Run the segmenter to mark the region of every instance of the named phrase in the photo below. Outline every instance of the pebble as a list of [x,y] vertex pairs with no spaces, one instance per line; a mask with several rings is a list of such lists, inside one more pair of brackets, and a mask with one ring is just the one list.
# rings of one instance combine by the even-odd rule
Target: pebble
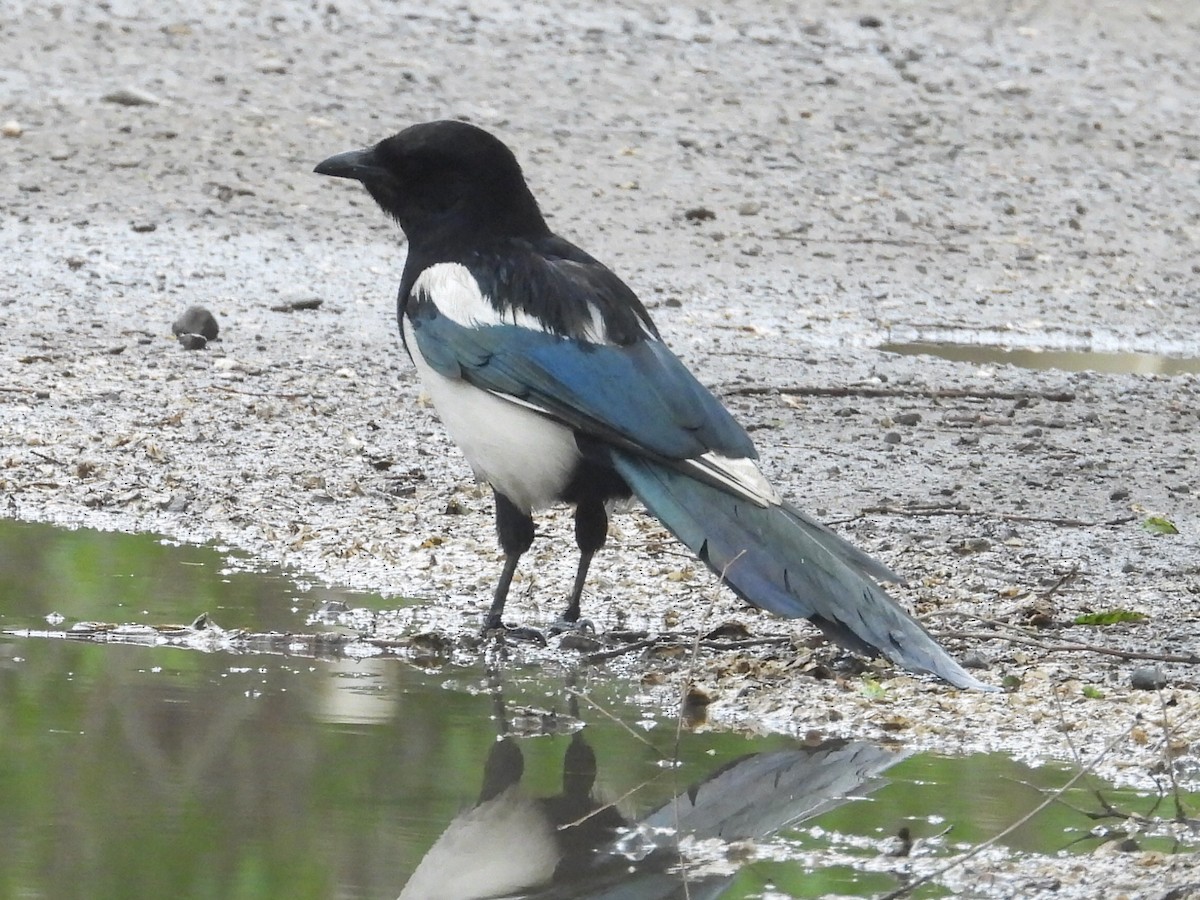
[[0,128],[0,133],[5,137],[13,138],[14,137],[20,137],[23,133],[23,127],[17,120],[6,120]]
[[160,105],[162,101],[155,95],[142,89],[126,87],[110,92],[101,97],[102,101],[130,107]]
[[1154,690],[1163,687],[1168,683],[1161,669],[1155,666],[1140,666],[1133,671],[1130,678],[1131,688],[1138,690]]
[[298,300],[290,301],[280,304],[271,306],[269,310],[277,312],[291,312],[318,309],[323,303],[323,299],[314,297]]
[[898,413],[893,419],[896,424],[907,426],[913,426],[917,424],[921,421],[921,414],[914,412]]
[[892,431],[885,434],[883,439],[885,443],[892,444],[898,444],[902,442],[902,437],[898,432]]
[[288,66],[286,62],[277,58],[264,58],[257,63],[256,68],[259,72],[266,74],[286,74],[288,70]]
[[172,326],[173,333],[182,339],[185,335],[202,336],[206,341],[215,340],[219,337],[219,325],[214,315],[207,309],[199,305],[195,305],[190,307],[176,319]]
[[130,224],[132,229],[136,233],[149,233],[155,231],[157,228],[157,224],[152,222],[135,222]]

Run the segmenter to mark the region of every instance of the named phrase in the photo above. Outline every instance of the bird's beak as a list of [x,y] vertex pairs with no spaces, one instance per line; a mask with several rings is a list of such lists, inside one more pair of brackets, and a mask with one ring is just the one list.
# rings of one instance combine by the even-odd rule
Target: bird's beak
[[386,177],[386,172],[377,159],[374,148],[348,151],[330,157],[322,161],[315,167],[314,172],[319,174],[356,180],[364,183],[377,182]]

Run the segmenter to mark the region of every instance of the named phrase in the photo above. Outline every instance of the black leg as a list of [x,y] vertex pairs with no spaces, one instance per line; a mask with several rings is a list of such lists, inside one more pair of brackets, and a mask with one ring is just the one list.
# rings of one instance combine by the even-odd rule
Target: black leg
[[604,545],[607,535],[608,516],[603,501],[588,498],[577,505],[575,516],[575,530],[577,544],[580,550],[580,559],[574,584],[567,609],[563,616],[563,621],[573,623],[579,620],[581,609],[581,598],[590,564],[595,554]]
[[534,534],[534,523],[529,513],[518,509],[507,497],[494,490],[497,532],[500,545],[505,554],[505,562],[484,627],[492,630],[502,627],[502,615],[510,586],[520,558],[531,546]]

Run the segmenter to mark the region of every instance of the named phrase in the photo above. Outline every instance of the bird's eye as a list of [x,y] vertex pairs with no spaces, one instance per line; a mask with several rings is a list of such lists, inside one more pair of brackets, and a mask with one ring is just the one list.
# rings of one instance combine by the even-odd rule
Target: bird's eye
[[407,179],[406,189],[408,203],[424,214],[435,215],[449,211],[458,205],[466,191],[466,180],[456,168],[443,165],[416,166]]

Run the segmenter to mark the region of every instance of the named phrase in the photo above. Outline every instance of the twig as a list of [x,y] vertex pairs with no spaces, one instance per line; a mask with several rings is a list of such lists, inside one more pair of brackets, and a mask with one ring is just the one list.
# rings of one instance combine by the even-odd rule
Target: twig
[[801,232],[793,231],[779,231],[774,234],[775,239],[792,240],[808,243],[835,244],[874,244],[904,247],[923,247],[942,250],[948,252],[967,252],[964,246],[942,242],[903,238],[868,237],[868,236],[845,238],[811,237]]
[[[714,596],[706,606],[693,643],[686,677],[682,686],[679,711],[676,720],[673,753],[673,761],[678,763],[685,716],[688,704],[688,696],[692,685],[706,623],[717,601]],[[677,845],[678,863],[685,900],[690,900],[691,896],[689,883],[686,872],[686,864],[681,846]],[[745,552],[744,548],[723,566],[718,580],[720,584],[727,584],[726,578],[729,568],[738,562]],[[677,837],[681,832],[679,817],[678,791],[676,789],[676,802],[672,805],[675,816],[675,832]]]
[[[661,644],[682,643],[681,636],[673,633],[666,633],[628,643],[619,647],[594,652],[584,656],[584,662],[591,664],[603,662],[637,651]],[[726,641],[692,638],[693,647],[719,651],[733,651],[762,646],[786,646],[792,642],[792,638],[787,636],[772,636],[733,641]],[[701,628],[696,635],[703,633]]]
[[267,393],[242,390],[225,385],[217,384],[209,384],[208,388],[238,395],[268,399],[276,399],[291,400],[303,398],[326,399],[326,395],[309,392],[289,393]]
[[1027,636],[1007,635],[988,632],[944,631],[937,633],[937,637],[978,640],[988,640],[997,639],[1032,646],[1049,653],[1088,652],[1111,656],[1128,660],[1143,660],[1193,665],[1200,664],[1200,654],[1173,654],[1144,651],[1131,651],[1078,642],[1054,644],[1048,644]]
[[621,727],[636,739],[653,750],[657,753],[657,748],[643,735],[634,730],[630,725],[593,700],[587,695],[572,688],[567,688],[567,693],[587,703],[606,717]]
[[934,399],[970,399],[1015,401],[1035,398],[1055,402],[1070,402],[1076,400],[1076,393],[1069,391],[1005,391],[953,388],[883,388],[867,386],[775,386],[752,385],[731,388],[723,392],[728,395],[757,396],[778,394],[796,396],[889,398],[918,397]]
[[35,456],[58,466],[66,466],[63,462],[50,455],[31,449],[30,453]]
[[734,641],[701,640],[698,645],[708,650],[732,651],[762,646],[785,646],[791,644],[793,639],[788,636],[775,636],[771,637],[752,638]]
[[[1084,765],[1082,757],[1071,736],[1062,703],[1062,699],[1059,691],[1056,689],[1051,691],[1051,696],[1054,702],[1059,721],[1060,730],[1076,765],[1080,767]],[[1092,789],[1100,806],[1103,811],[1103,815],[1083,813],[1094,820],[1103,817],[1126,818],[1130,817],[1117,810],[1103,794],[1099,788],[1093,785]]]
[[1084,777],[1092,773],[1103,759],[1121,743],[1127,739],[1132,730],[1132,724],[1109,742],[1092,763],[1078,772],[1060,788],[1033,809],[989,839],[975,846],[969,851],[938,869],[883,896],[880,900],[895,900],[908,894],[917,888],[934,880],[957,866],[961,865],[995,844],[1027,823],[1049,806],[1054,803]]
[[584,662],[590,664],[602,662],[619,657],[625,654],[638,651],[654,645],[659,642],[659,638],[655,637],[632,642],[619,647],[603,651],[598,651],[591,653],[584,657]]
[[1045,591],[1041,595],[1041,600],[1048,600],[1063,587],[1075,580],[1079,573],[1079,566],[1077,562],[1071,569]]
[[1158,690],[1162,719],[1162,727],[1164,734],[1163,764],[1169,778],[1176,807],[1176,822],[1186,821],[1187,817],[1183,806],[1180,788],[1174,766],[1171,759],[1171,730],[1168,718],[1168,707],[1162,691]]
[[561,831],[578,826],[604,811],[617,808],[624,800],[656,781],[659,775],[652,779],[644,781],[630,789],[620,796],[595,808],[574,821],[559,824],[556,830]]
[[921,517],[952,516],[990,518],[1010,522],[1050,524],[1065,527],[1116,527],[1136,521],[1137,517],[1132,515],[1118,517],[1113,519],[1092,521],[1072,518],[1039,516],[1011,513],[981,511],[957,505],[915,505],[907,507],[898,507],[886,505],[866,507],[853,516],[827,523],[831,525],[840,525],[859,520],[868,515],[892,515]]

